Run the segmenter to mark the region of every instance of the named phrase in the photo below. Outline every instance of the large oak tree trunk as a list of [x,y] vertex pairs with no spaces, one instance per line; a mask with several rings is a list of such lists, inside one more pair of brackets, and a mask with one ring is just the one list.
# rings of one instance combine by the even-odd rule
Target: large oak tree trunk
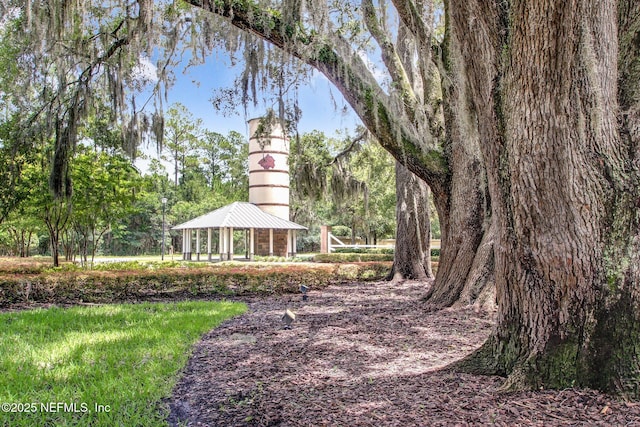
[[427,296],[429,303],[436,307],[448,307],[454,305],[472,305],[495,310],[495,289],[493,279],[493,241],[495,232],[490,213],[490,199],[487,193],[485,169],[481,155],[477,113],[471,108],[470,89],[465,79],[460,43],[454,32],[448,28],[443,42],[440,69],[443,98],[448,162],[451,172],[449,185],[444,192],[434,192],[434,199],[439,215],[441,230],[441,253],[435,282]]
[[400,163],[396,162],[395,170],[396,178],[396,217],[397,223],[395,252],[392,270],[388,276],[388,280],[399,281],[406,279],[424,280],[433,278],[430,256],[430,243],[431,237],[429,207],[429,188],[424,181],[418,178]]
[[487,207],[488,200],[483,189],[483,167],[478,158],[467,152],[465,147],[460,144],[454,144],[452,152],[452,176],[451,189],[448,195],[434,198],[439,215],[441,230],[441,249],[438,269],[435,282],[426,298],[431,305],[441,308],[456,305],[475,305],[488,309],[495,309],[495,302],[493,276],[493,240],[495,232]]
[[638,146],[621,140],[618,116],[618,50],[616,1],[513,1],[508,10],[482,2],[475,4],[453,0],[453,24],[466,49],[464,56],[480,124],[483,155],[486,161],[493,216],[497,223],[495,251],[495,279],[499,311],[496,333],[467,364],[489,372],[508,375],[507,388],[585,386],[640,396],[640,342],[638,244]]

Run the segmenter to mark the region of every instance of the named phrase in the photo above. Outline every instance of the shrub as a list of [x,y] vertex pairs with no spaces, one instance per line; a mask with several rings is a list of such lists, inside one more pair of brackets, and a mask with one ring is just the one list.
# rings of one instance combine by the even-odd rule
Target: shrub
[[393,261],[393,254],[365,253],[333,253],[329,254],[316,254],[313,259],[315,262],[328,263],[342,263],[378,261]]
[[[5,258],[3,256],[0,260],[0,274],[38,274],[51,268],[52,262],[50,258],[35,257],[25,258],[9,257]],[[62,263],[60,269],[69,268],[73,268],[73,263]]]
[[334,236],[338,236],[342,237],[351,235],[351,228],[346,226],[338,225],[334,226],[333,225],[331,231]]
[[140,261],[134,260],[132,261],[125,261],[103,262],[97,263],[93,265],[93,270],[100,271],[118,271],[129,270],[133,271],[146,270],[152,270],[174,268],[198,268],[202,267],[204,262],[175,260],[169,261]]
[[298,236],[297,241],[297,248],[298,252],[316,252],[320,251],[320,237],[319,233],[314,235],[302,236]]
[[294,262],[301,262],[308,261],[308,259],[299,257],[292,258],[288,258],[280,256],[260,256],[256,255],[255,257],[254,255],[254,261],[263,262],[285,262],[289,263]]
[[333,253],[354,253],[377,254],[394,254],[394,248],[379,248],[357,247],[333,247]]
[[[377,248],[355,247],[333,247],[333,253],[355,253],[378,254],[394,254],[394,248]],[[436,258],[440,256],[440,248],[431,248],[430,253],[431,257],[435,257]]]
[[351,281],[376,280],[385,277],[390,267],[389,262],[370,262],[368,263],[304,265],[300,264],[265,265],[240,263],[228,263],[186,268],[163,268],[142,270],[53,272],[27,276],[9,275],[0,276],[0,306],[8,306],[19,303],[31,302],[48,303],[105,303],[138,300],[198,296],[223,296],[258,295],[297,292],[301,283],[314,288],[322,288],[332,284]]

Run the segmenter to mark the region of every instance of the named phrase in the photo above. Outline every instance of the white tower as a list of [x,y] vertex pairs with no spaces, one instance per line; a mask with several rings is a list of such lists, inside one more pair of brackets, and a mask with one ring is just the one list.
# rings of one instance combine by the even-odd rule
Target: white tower
[[268,128],[268,133],[264,135],[257,131],[260,126],[261,118],[248,120],[249,128],[249,202],[255,204],[263,211],[289,221],[289,167],[288,163],[289,147],[289,142],[279,122],[275,119]]

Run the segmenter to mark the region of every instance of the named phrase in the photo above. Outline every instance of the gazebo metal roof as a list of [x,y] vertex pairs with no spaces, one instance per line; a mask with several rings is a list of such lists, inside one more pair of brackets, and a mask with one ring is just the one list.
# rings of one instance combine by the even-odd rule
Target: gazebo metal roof
[[245,202],[235,202],[181,224],[171,228],[177,230],[192,229],[221,228],[232,227],[236,229],[271,229],[294,230],[306,230],[306,227],[270,214],[263,211],[254,204]]

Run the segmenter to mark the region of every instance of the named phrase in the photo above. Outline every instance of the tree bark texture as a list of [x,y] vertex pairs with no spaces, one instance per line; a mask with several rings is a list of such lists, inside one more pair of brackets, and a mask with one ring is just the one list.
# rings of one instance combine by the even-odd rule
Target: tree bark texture
[[448,307],[454,305],[475,305],[489,309],[495,309],[495,301],[493,281],[493,240],[495,229],[492,224],[485,169],[481,154],[477,112],[472,108],[470,88],[465,78],[460,42],[455,33],[448,28],[442,43],[443,55],[439,65],[440,69],[446,131],[446,155],[451,172],[450,183],[445,193],[434,192],[434,200],[439,213],[441,232],[441,251],[436,280],[427,296],[429,303],[436,307]]
[[429,204],[429,188],[424,181],[418,178],[400,163],[396,162],[395,170],[396,178],[396,214],[397,226],[395,252],[393,266],[387,280],[401,281],[406,279],[423,280],[433,278],[430,256],[430,244],[431,238]]
[[638,148],[621,140],[618,96],[618,12],[614,1],[512,1],[506,9],[503,3],[470,4],[452,0],[454,30],[462,40],[463,56],[479,124],[492,209],[497,226],[494,257],[498,318],[497,332],[476,355],[486,371],[509,375],[506,388],[586,386],[640,397],[640,347],[638,250]]

